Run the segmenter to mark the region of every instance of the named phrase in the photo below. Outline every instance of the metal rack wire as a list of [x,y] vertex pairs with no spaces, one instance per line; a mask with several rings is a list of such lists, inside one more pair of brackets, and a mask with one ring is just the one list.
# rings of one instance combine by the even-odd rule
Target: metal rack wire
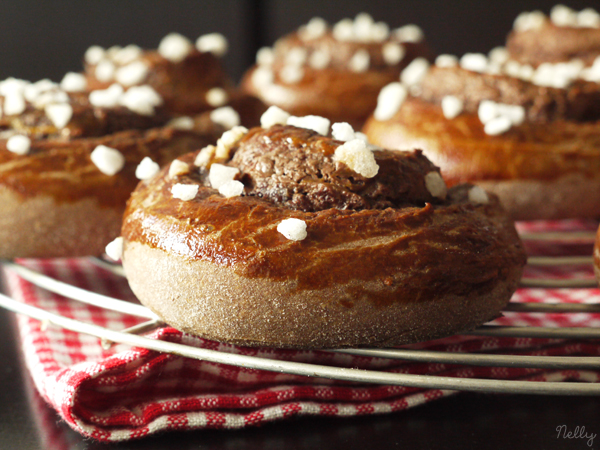
[[[74,331],[98,337],[105,343],[116,342],[213,362],[263,370],[357,382],[408,386],[421,388],[510,393],[566,395],[600,395],[600,383],[552,382],[466,378],[406,374],[336,367],[263,358],[216,351],[151,339],[139,335],[162,324],[154,313],[141,305],[119,300],[72,286],[10,261],[3,261],[4,265],[24,279],[44,289],[78,301],[146,319],[147,321],[126,330],[116,331],[66,318],[19,302],[0,294],[0,307]],[[521,367],[560,370],[600,370],[600,357],[580,356],[535,356],[448,352],[394,348],[390,349],[342,349],[329,351],[356,355],[419,362],[501,367]],[[600,329],[590,328],[516,327],[512,326],[484,325],[466,335],[505,337],[525,337],[567,339],[600,339]],[[600,313],[600,304],[539,303],[510,303],[504,311],[531,313]],[[592,277],[574,280],[539,279],[523,277],[522,286],[579,288],[596,286],[596,280]],[[569,243],[594,241],[594,233],[571,232],[522,234],[524,240],[534,241],[557,240]],[[527,264],[540,267],[591,264],[592,257],[530,257]],[[118,275],[123,276],[122,268],[95,257],[92,261]]]

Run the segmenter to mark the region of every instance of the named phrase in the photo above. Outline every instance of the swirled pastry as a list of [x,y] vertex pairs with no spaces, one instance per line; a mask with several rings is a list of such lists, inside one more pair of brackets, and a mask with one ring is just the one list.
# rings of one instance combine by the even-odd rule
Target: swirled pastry
[[[431,70],[424,71],[410,83],[395,83],[381,90],[378,108],[364,128],[372,142],[392,148],[421,148],[434,163],[440,166],[445,179],[451,184],[471,182],[497,194],[512,217],[518,219],[594,218],[600,216],[600,71],[599,24],[593,17],[600,17],[591,10],[576,12],[557,6],[549,18],[538,12],[520,15],[509,37],[507,48],[495,48],[488,57],[481,54],[466,54],[460,60],[449,55],[439,56]],[[567,13],[574,17],[568,21],[562,16]]]
[[85,79],[72,73],[61,85],[45,80],[35,83],[12,79],[0,82],[0,194],[0,258],[84,256],[101,254],[107,241],[118,235],[126,200],[140,178],[146,177],[177,156],[215,141],[224,128],[211,120],[209,116],[216,116],[217,121],[226,122],[229,110],[196,118],[179,118],[172,122],[161,97],[149,85],[135,86],[125,90],[115,84],[107,89],[88,92],[70,92],[66,90],[84,91]]
[[[333,124],[333,138],[328,137],[329,122],[322,118],[294,118],[279,110],[270,109],[263,118],[264,128],[234,129],[224,134],[216,146],[177,158],[177,170],[165,169],[136,188],[127,207],[122,230],[123,264],[129,283],[139,300],[173,326],[199,336],[243,345],[306,348],[361,346],[388,346],[435,338],[471,329],[497,316],[514,291],[525,262],[525,254],[511,222],[505,216],[495,196],[467,184],[447,190],[437,168],[419,152],[397,152],[373,148],[346,123]],[[153,267],[153,277],[146,276],[148,266]]]
[[384,22],[376,22],[367,14],[361,13],[354,19],[345,19],[330,27],[323,19],[314,18],[306,25],[277,41],[273,48],[262,48],[257,55],[257,64],[247,72],[241,85],[244,91],[259,98],[267,105],[275,105],[297,116],[314,115],[323,116],[335,122],[347,122],[359,129],[375,107],[378,93],[382,87],[398,77],[401,70],[416,57],[423,61],[431,56],[422,32],[416,25],[408,25],[391,31]]

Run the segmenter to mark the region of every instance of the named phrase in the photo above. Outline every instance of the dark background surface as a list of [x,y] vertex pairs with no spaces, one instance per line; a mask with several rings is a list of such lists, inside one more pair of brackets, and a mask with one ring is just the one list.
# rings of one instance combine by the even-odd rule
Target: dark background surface
[[[263,0],[175,1],[65,1],[1,0],[0,5],[0,79],[12,76],[33,80],[48,77],[58,81],[66,71],[80,71],[83,52],[93,43],[105,46],[135,44],[154,49],[163,36],[172,31],[177,31],[193,39],[202,34],[217,31],[226,35],[231,43],[225,66],[237,80],[254,59],[255,51],[317,15],[333,22],[365,10],[394,27],[414,22],[423,28],[430,43],[440,53],[462,54],[468,51],[486,52],[494,46],[501,45],[517,14],[523,10],[541,9],[547,13],[555,2],[538,0],[494,2],[468,0],[457,2],[439,0],[377,1],[366,2],[353,0],[312,2]],[[36,393],[20,361],[12,314],[0,311],[0,450],[61,449],[343,449],[399,448],[408,449],[581,449],[600,448],[600,436],[589,447],[585,439],[557,439],[556,427],[565,424],[571,430],[585,425],[587,432],[600,435],[600,400],[593,397],[550,397],[462,394],[400,413],[376,417],[348,419],[301,419],[242,431],[206,431],[165,434],[136,442],[116,445],[103,445],[84,440],[66,427]],[[569,1],[568,5],[578,10],[590,5],[600,9],[600,2]]]
[[[253,61],[256,50],[265,45],[271,45],[278,37],[291,31],[317,14],[332,23],[346,17],[354,17],[358,12],[367,11],[377,20],[384,20],[393,28],[410,23],[415,23],[422,27],[428,40],[437,52],[461,55],[466,52],[486,52],[503,42],[517,14],[524,10],[540,9],[547,13],[556,2],[547,0],[495,1],[469,0],[454,1],[442,0],[372,0],[368,2],[357,0],[328,0],[309,2],[298,0],[180,0],[162,1],[154,0],[138,1],[100,0],[88,1],[62,0],[49,1],[31,0],[1,0],[0,5],[0,79],[12,76],[33,81],[47,77],[59,82],[65,72],[81,70],[82,55],[89,46],[96,44],[104,46],[135,44],[153,49],[168,32],[177,31],[195,40],[201,34],[218,31],[227,36],[230,42],[230,51],[226,58],[227,69],[236,80]],[[599,1],[570,0],[568,5],[578,10],[588,6],[600,7]]]

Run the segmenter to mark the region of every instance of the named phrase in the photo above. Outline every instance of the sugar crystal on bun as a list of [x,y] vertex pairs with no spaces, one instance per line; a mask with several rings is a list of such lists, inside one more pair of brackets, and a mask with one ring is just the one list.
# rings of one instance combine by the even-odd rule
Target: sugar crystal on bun
[[101,172],[107,175],[111,176],[116,174],[124,167],[125,159],[123,155],[116,149],[103,145],[98,145],[92,152],[90,156],[92,161]]
[[326,118],[319,116],[310,115],[301,117],[294,116],[290,116],[287,121],[287,124],[302,128],[310,129],[322,135],[326,136],[329,132],[330,120]]
[[376,162],[372,151],[367,148],[367,144],[362,139],[353,139],[339,146],[335,151],[334,160],[345,164],[354,171],[367,178],[372,178],[378,173],[379,167]]
[[160,170],[160,166],[149,157],[144,157],[141,161],[136,168],[135,174],[137,179],[143,180],[147,180],[155,176]]
[[173,185],[171,189],[172,197],[184,201],[189,201],[195,198],[197,194],[199,189],[199,185],[189,185],[178,183]]
[[261,127],[268,128],[274,125],[279,124],[286,124],[290,116],[287,112],[278,107],[273,105],[268,108],[262,115],[260,119]]
[[170,33],[162,39],[157,49],[159,54],[170,61],[176,63],[178,63],[182,61],[189,55],[193,48],[191,41],[184,36],[178,33]]
[[8,150],[16,154],[23,155],[29,153],[31,145],[31,141],[29,137],[22,135],[14,135],[9,138],[6,143],[6,146]]
[[118,261],[122,259],[123,251],[123,237],[117,237],[112,241],[108,244],[107,244],[105,248],[105,252],[109,258],[115,261]]
[[433,197],[445,199],[447,194],[447,188],[445,183],[443,179],[440,174],[436,171],[432,171],[425,175],[425,181],[426,187]]
[[188,164],[178,159],[174,159],[171,163],[169,167],[169,177],[172,178],[189,173],[190,172],[190,168]]
[[290,218],[284,220],[279,223],[277,227],[277,231],[283,235],[289,240],[298,241],[304,240],[307,236],[307,227],[306,223],[302,220],[295,218]]

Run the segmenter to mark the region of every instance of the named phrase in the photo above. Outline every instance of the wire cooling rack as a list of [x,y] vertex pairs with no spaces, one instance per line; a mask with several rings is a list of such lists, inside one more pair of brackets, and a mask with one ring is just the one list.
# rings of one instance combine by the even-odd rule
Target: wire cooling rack
[[[423,388],[506,393],[567,395],[600,395],[600,383],[552,382],[466,378],[405,374],[337,367],[272,359],[222,352],[152,339],[139,335],[161,325],[160,319],[152,311],[140,305],[105,296],[64,283],[11,261],[3,261],[4,265],[26,280],[44,289],[81,302],[147,319],[143,323],[128,329],[117,331],[63,317],[17,301],[0,294],[0,307],[60,327],[100,338],[104,345],[120,343],[207,361],[276,372],[357,382],[406,386]],[[560,370],[600,370],[600,357],[578,356],[544,356],[461,353],[397,348],[389,349],[361,349],[329,350],[333,352],[418,362],[500,367],[518,367]],[[570,339],[600,339],[600,329],[587,327],[560,328],[550,327],[484,325],[464,335],[507,337]],[[511,312],[568,314],[575,313],[600,313],[600,304],[541,303],[509,303],[504,311]],[[523,241],[559,241],[563,243],[593,243],[595,232],[551,232],[547,233],[521,233]],[[573,280],[557,279],[522,278],[521,285],[528,287],[557,288],[579,288],[597,286],[596,280],[591,276]],[[527,265],[539,267],[578,265],[590,265],[593,261],[591,256],[554,256],[550,257],[530,257]],[[123,277],[122,267],[94,257],[91,261]]]

